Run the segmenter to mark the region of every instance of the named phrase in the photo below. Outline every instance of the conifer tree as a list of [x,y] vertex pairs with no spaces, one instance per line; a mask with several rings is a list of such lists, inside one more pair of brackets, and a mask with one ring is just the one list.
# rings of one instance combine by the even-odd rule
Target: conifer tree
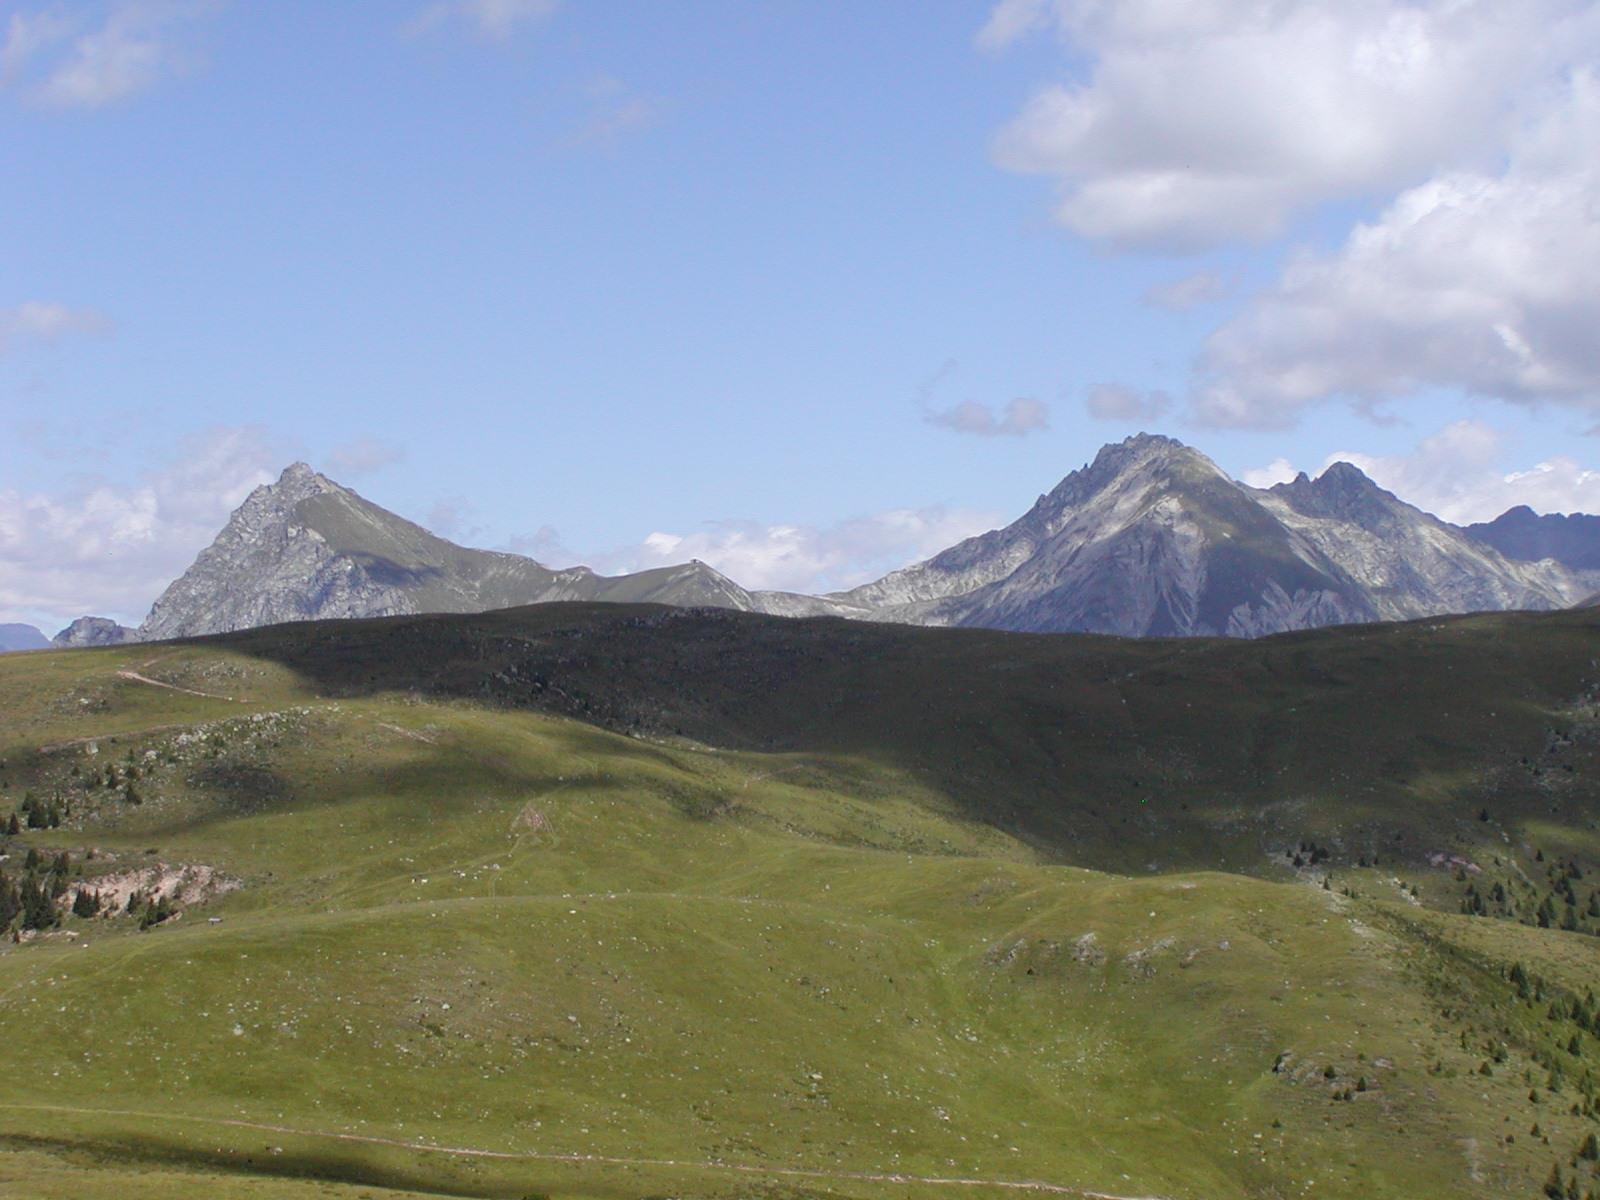
[[0,872],[0,932],[9,927],[22,910],[20,891],[14,882]]
[[22,918],[22,926],[27,929],[42,930],[52,928],[58,920],[55,904],[44,887],[36,879],[30,878],[25,880],[21,888]]

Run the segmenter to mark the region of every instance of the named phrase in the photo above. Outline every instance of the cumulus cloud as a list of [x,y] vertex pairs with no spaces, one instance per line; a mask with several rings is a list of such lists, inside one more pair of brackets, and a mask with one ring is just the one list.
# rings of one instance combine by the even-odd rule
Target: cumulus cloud
[[975,38],[978,47],[989,52],[998,52],[1005,49],[1026,35],[1049,26],[1052,14],[1050,0],[999,0]]
[[1263,467],[1245,470],[1240,477],[1241,481],[1252,487],[1264,489],[1293,480],[1299,472],[1288,459],[1280,457]]
[[559,6],[559,0],[442,0],[423,9],[408,26],[413,33],[422,33],[443,25],[462,22],[480,36],[497,41],[506,41],[520,28],[541,23],[549,18]]
[[1528,0],[1511,6],[1494,0],[1344,0],[1336,5],[1314,0],[1002,0],[977,38],[992,50],[1049,24],[1088,67],[1083,79],[1044,86],[996,137],[993,157],[1006,169],[1051,177],[1060,188],[1056,217],[1071,230],[1117,245],[1187,251],[1232,240],[1272,238],[1296,212],[1333,199],[1379,196],[1419,183],[1440,169],[1490,162],[1553,77],[1588,60],[1595,48],[1597,13],[1586,0]]
[[[823,526],[732,521],[715,522],[690,533],[654,531],[636,545],[588,558],[588,564],[607,574],[635,571],[700,559],[745,587],[819,593],[852,587],[929,556],[961,540],[997,526],[997,514],[959,508],[896,509]],[[547,562],[569,564],[579,559],[564,550],[554,530],[542,529],[533,538],[513,540],[512,548]]]
[[1520,140],[1504,173],[1450,172],[1404,192],[1374,221],[1358,225],[1335,254],[1303,254],[1279,280],[1209,338],[1200,356],[1195,412],[1202,424],[1263,428],[1291,424],[1308,405],[1336,396],[1369,408],[1434,386],[1532,404],[1552,402],[1600,410],[1600,295],[1593,283],[1600,260],[1600,84],[1586,71],[1570,80],[1562,104]]
[[926,411],[923,419],[929,424],[960,433],[981,436],[1007,436],[1020,437],[1048,429],[1049,410],[1045,404],[1032,398],[1020,397],[1012,400],[999,410],[987,404],[969,399],[945,408]]
[[[1523,467],[1508,467],[1512,446],[1505,434],[1474,418],[1452,423],[1419,443],[1409,455],[1376,456],[1353,450],[1341,450],[1327,456],[1321,468],[1341,460],[1355,464],[1380,485],[1405,500],[1448,521],[1461,524],[1491,520],[1513,506],[1525,504],[1539,512],[1600,512],[1600,473],[1585,467],[1569,456],[1560,455]],[[1294,467],[1281,458],[1268,467],[1243,473],[1243,481],[1259,488],[1294,477]]]
[[1086,411],[1095,419],[1128,421],[1153,420],[1165,414],[1171,407],[1171,396],[1160,390],[1142,390],[1107,382],[1092,387],[1085,401]]
[[336,479],[355,478],[403,460],[406,453],[404,446],[388,439],[367,437],[355,439],[340,445],[331,450],[324,461],[325,470]]
[[54,8],[14,12],[7,23],[5,41],[0,48],[0,84],[18,86],[30,101],[46,107],[92,109],[123,101],[192,66],[197,56],[191,44],[193,24],[219,7],[211,0],[126,0],[111,5],[97,21],[82,13],[64,13]]
[[55,494],[0,487],[0,621],[27,621],[53,632],[75,617],[89,612],[137,623],[160,592],[218,532],[231,512],[256,485],[272,481],[281,453],[255,428],[220,428],[184,441],[170,464],[127,487],[97,480]]

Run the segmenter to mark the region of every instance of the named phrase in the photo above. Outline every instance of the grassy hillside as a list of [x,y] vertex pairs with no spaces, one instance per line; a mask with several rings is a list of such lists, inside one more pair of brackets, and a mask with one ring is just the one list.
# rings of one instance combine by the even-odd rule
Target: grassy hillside
[[[1598,1182],[1583,1147],[1598,1123],[1600,937],[1458,910],[1493,882],[1550,895],[1592,886],[1596,825],[1589,699],[1599,641],[1594,614],[1489,618],[1300,635],[1254,643],[1131,643],[555,605],[476,617],[291,626],[187,643],[8,656],[0,662],[0,818],[24,809],[42,826],[3,839],[7,876],[56,890],[59,924],[0,946],[0,1196],[149,1197],[1112,1195],[1116,1196],[1540,1196],[1553,1168],[1581,1195]],[[119,900],[95,917],[65,911],[81,891]]]

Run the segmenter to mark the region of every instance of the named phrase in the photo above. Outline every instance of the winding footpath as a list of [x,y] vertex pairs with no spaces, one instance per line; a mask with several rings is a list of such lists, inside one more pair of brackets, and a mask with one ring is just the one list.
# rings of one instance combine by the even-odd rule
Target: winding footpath
[[1134,1196],[1032,1180],[1013,1180],[955,1176],[926,1176],[896,1172],[858,1172],[703,1161],[627,1157],[593,1154],[523,1151],[500,1151],[440,1145],[371,1135],[310,1130],[242,1120],[128,1110],[40,1104],[0,1103],[0,1109],[128,1118],[219,1126],[312,1139],[322,1139],[395,1148],[412,1152],[494,1160],[628,1167],[649,1167],[755,1176],[962,1188],[982,1188],[1074,1197],[1083,1200],[1166,1200],[1158,1196]]

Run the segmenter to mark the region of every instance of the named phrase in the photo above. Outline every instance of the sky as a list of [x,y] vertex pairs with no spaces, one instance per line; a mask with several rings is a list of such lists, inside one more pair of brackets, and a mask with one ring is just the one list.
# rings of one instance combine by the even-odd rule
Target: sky
[[1262,486],[1346,458],[1410,501],[1455,522],[1488,519],[1511,506],[1600,513],[1600,2],[1550,0],[886,0],[850,5],[798,0],[368,0],[0,0],[0,617],[53,631],[84,612],[135,623],[251,490],[298,459],[453,540],[618,571],[701,557],[747,586],[821,590],[854,585],[1013,518],[1107,443],[1145,429],[1182,438],[1242,480]]

